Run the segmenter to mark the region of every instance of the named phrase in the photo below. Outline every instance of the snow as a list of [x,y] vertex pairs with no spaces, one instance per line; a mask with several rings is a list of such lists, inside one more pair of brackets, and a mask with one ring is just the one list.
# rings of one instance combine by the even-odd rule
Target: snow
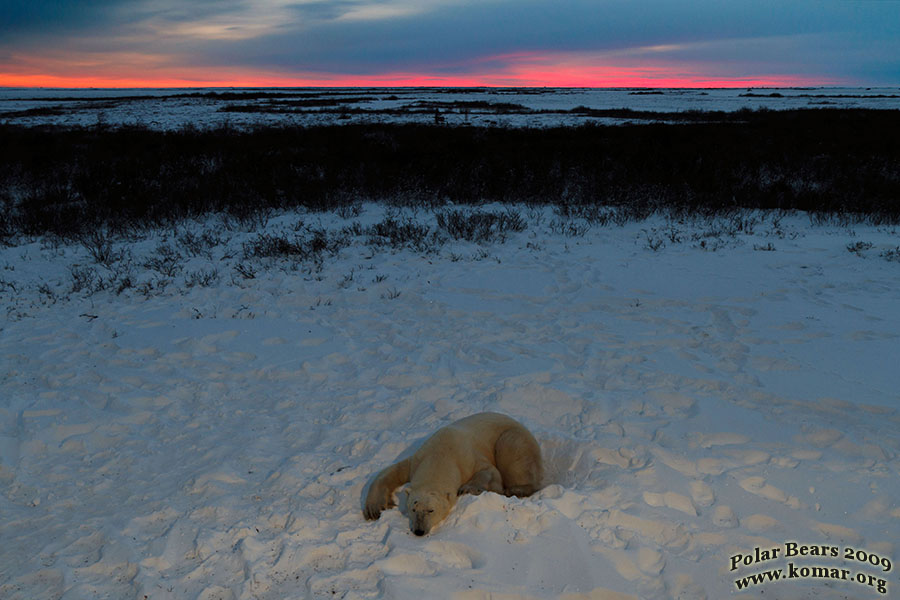
[[[237,128],[262,124],[325,125],[370,122],[434,122],[434,103],[440,103],[444,123],[451,125],[534,127],[567,126],[589,123],[614,124],[641,120],[639,115],[600,117],[569,112],[578,107],[674,113],[685,111],[734,111],[745,109],[865,108],[890,110],[900,108],[900,88],[819,87],[815,88],[712,88],[708,89],[554,88],[272,88],[94,89],[0,88],[0,122],[27,125],[97,126],[140,125],[155,129],[176,129],[184,126],[213,127],[225,124]],[[522,105],[522,111],[484,107],[493,104]],[[227,107],[250,108],[267,107],[263,112],[235,112]],[[464,103],[470,103],[470,108],[464,111]]]
[[[149,598],[156,599],[419,598],[634,598],[879,597],[878,578],[895,594],[897,570],[840,558],[797,557],[731,569],[731,556],[797,543],[859,549],[896,562],[900,537],[900,375],[895,364],[900,336],[900,265],[888,251],[900,244],[896,230],[865,225],[812,225],[805,216],[756,213],[754,230],[704,237],[716,227],[658,217],[620,227],[582,227],[585,235],[562,236],[550,209],[515,207],[530,225],[501,243],[446,242],[427,252],[369,246],[363,238],[317,264],[289,259],[244,259],[240,249],[259,232],[295,231],[299,222],[334,231],[354,221],[376,223],[388,212],[434,226],[433,213],[366,205],[350,219],[323,213],[284,213],[243,229],[215,217],[116,241],[115,250],[136,269],[132,288],[72,292],[71,268],[92,265],[101,276],[114,270],[94,263],[84,246],[37,238],[0,249],[0,284],[5,317],[0,334],[0,516],[0,598]],[[401,510],[387,510],[377,522],[365,522],[360,508],[366,485],[375,474],[445,423],[482,410],[505,412],[527,424],[542,445],[547,486],[531,498],[463,497],[446,521],[425,538],[414,537]],[[803,580],[770,582],[737,592],[734,579],[790,563],[844,568],[873,576],[870,582]],[[141,265],[185,231],[214,231],[218,241],[205,256],[186,257],[170,278]],[[190,272],[205,269],[218,272],[206,285],[187,286]],[[873,244],[862,252],[847,251],[857,240]]]

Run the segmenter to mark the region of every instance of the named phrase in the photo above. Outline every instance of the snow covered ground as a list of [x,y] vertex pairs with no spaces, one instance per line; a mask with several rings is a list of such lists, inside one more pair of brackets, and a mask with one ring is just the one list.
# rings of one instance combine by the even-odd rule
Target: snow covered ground
[[621,117],[572,112],[577,106],[598,110],[623,109],[669,113],[684,111],[736,111],[742,109],[866,108],[871,109],[900,109],[900,88],[849,88],[825,87],[821,88],[701,89],[556,88],[283,88],[90,89],[0,88],[0,123],[73,126],[118,125],[141,125],[156,129],[172,129],[184,126],[211,127],[227,124],[238,127],[262,124],[323,125],[368,122],[433,122],[436,109],[447,124],[542,127],[579,125],[589,122],[611,124],[637,120],[635,114]]
[[[437,229],[434,213],[367,205],[341,215],[286,213],[251,226],[212,219],[116,240],[98,260],[99,243],[63,244],[38,238],[0,249],[0,399],[0,599],[40,599],[549,598],[620,600],[626,598],[886,598],[900,594],[900,433],[900,238],[894,228],[811,224],[804,215],[757,214],[708,222],[680,222],[660,217],[616,227],[559,218],[549,209],[515,208],[529,225],[500,243],[445,239],[418,250],[373,244],[364,236],[318,259],[245,257],[260,232],[276,236],[378,223],[388,214]],[[369,478],[440,426],[483,409],[509,413],[529,426],[543,446],[547,486],[531,498],[463,497],[445,522],[425,538],[414,537],[401,510],[388,510],[376,523],[363,520],[360,503]],[[734,583],[769,570],[765,583]]]

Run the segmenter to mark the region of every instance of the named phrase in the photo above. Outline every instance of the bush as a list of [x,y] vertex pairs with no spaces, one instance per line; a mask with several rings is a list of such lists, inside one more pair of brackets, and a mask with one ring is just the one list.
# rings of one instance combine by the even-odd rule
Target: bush
[[[705,215],[726,214],[740,208],[804,210],[823,217],[840,214],[879,223],[900,223],[900,139],[884,132],[900,130],[900,111],[820,109],[793,111],[742,111],[718,114],[678,113],[682,123],[535,129],[453,127],[412,124],[365,124],[315,127],[263,126],[244,131],[226,127],[208,130],[155,131],[140,127],[40,128],[0,125],[0,240],[17,233],[52,234],[76,239],[101,227],[109,233],[174,222],[216,211],[250,224],[265,220],[272,210],[302,206],[314,210],[352,209],[362,199],[419,206],[480,205],[490,202],[548,205],[598,221],[638,218],[662,209]],[[442,228],[464,240],[515,230],[503,217],[444,213]],[[637,112],[635,118],[653,118]]]
[[373,245],[380,245],[385,244],[395,248],[404,247],[409,247],[420,250],[428,249],[429,245],[430,231],[429,227],[422,225],[411,220],[405,220],[401,221],[393,217],[387,217],[381,221],[371,226],[367,231],[369,238],[369,243]]
[[325,230],[312,230],[307,237],[297,234],[290,238],[285,235],[277,235],[263,234],[259,235],[253,240],[244,244],[243,253],[245,258],[291,258],[301,260],[320,258],[324,253],[335,253],[350,242],[346,239],[331,238]]
[[524,230],[527,224],[519,214],[511,211],[497,213],[478,210],[469,212],[460,210],[448,210],[436,213],[438,225],[453,239],[461,239],[478,243],[494,241],[504,241],[508,231],[519,232]]

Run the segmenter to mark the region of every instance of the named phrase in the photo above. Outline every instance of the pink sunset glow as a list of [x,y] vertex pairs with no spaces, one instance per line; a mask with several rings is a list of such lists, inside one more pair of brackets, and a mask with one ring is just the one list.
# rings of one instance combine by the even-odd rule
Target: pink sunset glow
[[538,0],[482,0],[476,3],[433,0],[232,0],[224,3],[110,0],[102,3],[27,2],[9,5],[0,26],[0,86],[89,87],[469,86],[514,87],[770,87],[891,84],[900,81],[900,39],[896,35],[900,15],[893,3],[816,2],[808,0],[763,5],[747,0],[726,3],[704,0],[683,6],[668,0],[601,3],[577,0],[558,5]]
[[[120,62],[109,56],[103,65],[66,66],[56,60],[44,61],[37,57],[27,60],[28,70],[11,64],[0,64],[0,86],[15,87],[110,88],[255,87],[568,87],[584,88],[597,87],[672,88],[784,87],[837,84],[842,82],[833,78],[763,73],[741,76],[704,72],[705,65],[672,64],[647,62],[639,64],[595,64],[587,57],[531,53],[520,53],[515,55],[493,56],[471,62],[471,69],[458,73],[415,71],[388,71],[381,73],[362,74],[265,71],[257,69],[222,67],[202,67],[143,64],[141,58],[132,56]],[[501,66],[479,70],[480,62]]]

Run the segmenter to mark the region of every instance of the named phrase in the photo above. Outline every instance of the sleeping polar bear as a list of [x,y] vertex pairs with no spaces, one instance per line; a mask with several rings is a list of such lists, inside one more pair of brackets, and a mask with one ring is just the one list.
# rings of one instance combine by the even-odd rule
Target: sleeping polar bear
[[370,486],[365,502],[364,515],[369,520],[378,519],[382,511],[393,506],[392,495],[396,488],[410,482],[407,504],[411,531],[418,536],[424,535],[447,516],[455,504],[458,496],[466,493],[475,494],[490,491],[511,496],[528,496],[539,489],[543,473],[540,449],[536,440],[524,426],[506,415],[486,412],[466,417],[439,429],[410,457],[393,464],[379,473]]

